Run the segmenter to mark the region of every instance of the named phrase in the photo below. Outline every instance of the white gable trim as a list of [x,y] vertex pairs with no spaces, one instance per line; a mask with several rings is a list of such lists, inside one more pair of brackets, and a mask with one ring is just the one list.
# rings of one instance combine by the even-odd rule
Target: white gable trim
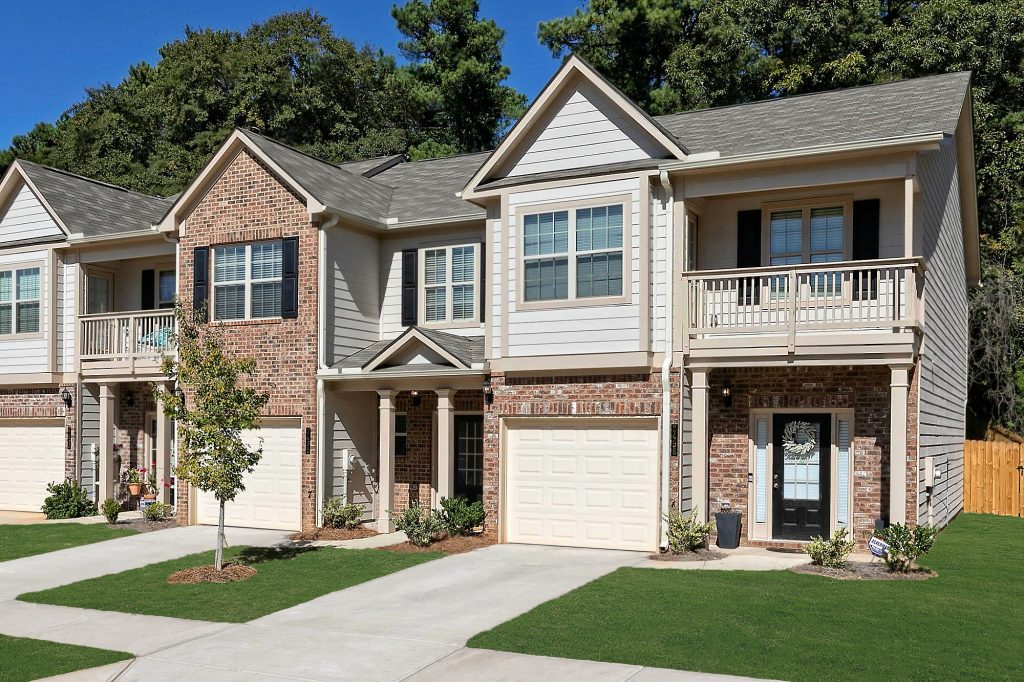
[[19,161],[16,159],[0,182],[0,209],[7,211],[22,183],[27,186],[46,211],[51,218],[67,237],[71,232],[32,181],[28,174],[22,167]]
[[470,367],[446,350],[434,342],[416,328],[410,327],[397,339],[363,367],[363,372],[370,372],[397,355],[405,348],[414,343],[420,343],[450,363],[457,369],[471,369]]
[[519,144],[525,139],[554,102],[558,102],[558,95],[577,78],[585,80],[616,106],[626,118],[630,119],[677,159],[685,159],[688,153],[679,143],[656,124],[633,102],[610,84],[581,59],[573,55],[563,65],[545,87],[532,105],[477,171],[463,190],[462,198],[473,199],[476,187],[487,179],[491,173],[509,158]]

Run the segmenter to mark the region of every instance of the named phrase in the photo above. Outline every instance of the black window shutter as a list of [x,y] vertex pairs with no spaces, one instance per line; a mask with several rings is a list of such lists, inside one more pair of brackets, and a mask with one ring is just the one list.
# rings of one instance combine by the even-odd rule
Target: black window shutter
[[155,270],[151,269],[141,271],[141,310],[152,310],[156,308],[155,291]]
[[481,323],[485,322],[486,302],[487,298],[486,291],[486,262],[487,256],[486,247],[486,243],[482,242],[479,245],[479,251],[480,285],[480,290],[479,303],[480,307],[479,318]]
[[417,309],[418,299],[418,253],[417,249],[404,249],[402,253],[402,271],[401,290],[402,294],[401,323],[405,326],[412,326],[418,324],[418,313]]
[[[761,266],[761,232],[762,222],[760,209],[739,211],[737,215],[737,268],[751,268]],[[738,281],[739,290],[738,295],[744,304],[759,303],[760,288],[761,282],[756,278],[749,278]]]
[[[876,199],[854,201],[853,205],[852,228],[852,260],[873,260],[879,258],[880,200]],[[874,298],[877,294],[877,271],[871,270],[854,274],[854,296],[856,300]]]
[[193,309],[202,313],[204,319],[209,320],[209,273],[210,269],[209,256],[209,247],[195,247],[193,254]]
[[286,319],[296,319],[298,315],[298,237],[287,237],[282,239],[282,250],[283,262],[282,266],[281,309],[281,318]]

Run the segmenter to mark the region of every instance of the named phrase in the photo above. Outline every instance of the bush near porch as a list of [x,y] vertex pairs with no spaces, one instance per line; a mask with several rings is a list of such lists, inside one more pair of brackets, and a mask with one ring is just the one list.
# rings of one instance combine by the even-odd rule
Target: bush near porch
[[933,551],[920,563],[940,574],[928,581],[841,581],[789,572],[687,571],[623,568],[471,639],[468,646],[531,654],[800,681],[866,679],[889,680],[981,679],[992,680],[1024,679],[1024,661],[1019,643],[1024,641],[1024,581],[1020,577],[1020,557],[1024,555],[1024,519],[962,513],[937,539]]

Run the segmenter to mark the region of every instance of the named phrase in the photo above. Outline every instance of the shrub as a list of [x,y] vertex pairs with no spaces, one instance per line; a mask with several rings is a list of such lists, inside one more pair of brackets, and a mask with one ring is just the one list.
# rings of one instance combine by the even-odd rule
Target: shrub
[[441,509],[437,512],[441,523],[445,531],[450,535],[470,535],[474,529],[482,524],[486,515],[482,502],[478,501],[471,503],[463,496],[452,498],[442,498],[440,503]]
[[830,539],[826,540],[820,536],[815,537],[804,547],[804,551],[810,556],[813,565],[829,568],[841,568],[845,566],[847,559],[857,545],[852,539],[848,538],[848,531],[844,528],[839,528],[833,534]]
[[109,524],[113,525],[117,523],[118,518],[121,506],[114,498],[107,498],[102,504],[100,509]]
[[438,512],[423,508],[420,504],[416,503],[397,514],[391,513],[391,520],[397,529],[404,532],[411,543],[418,546],[427,546],[436,539],[444,531]]
[[154,522],[157,521],[162,521],[166,519],[170,506],[160,501],[156,501],[144,507],[142,511],[143,517],[145,520]]
[[55,482],[47,485],[48,494],[42,506],[42,510],[48,519],[68,519],[96,515],[96,506],[88,497],[85,489],[79,486],[76,481],[69,479],[62,482]]
[[325,501],[322,512],[323,522],[323,527],[330,528],[354,528],[360,525],[364,510],[362,505],[355,503],[344,503],[343,498],[330,498]]
[[921,525],[911,528],[901,523],[895,523],[881,530],[876,530],[875,535],[887,543],[888,547],[883,558],[889,570],[893,572],[908,572],[916,568],[916,560],[929,552],[933,545],[937,529],[928,525]]
[[698,520],[696,507],[688,517],[677,509],[671,508],[668,514],[668,536],[669,548],[672,553],[678,554],[695,551],[706,547],[711,532],[714,527],[714,521],[702,522]]

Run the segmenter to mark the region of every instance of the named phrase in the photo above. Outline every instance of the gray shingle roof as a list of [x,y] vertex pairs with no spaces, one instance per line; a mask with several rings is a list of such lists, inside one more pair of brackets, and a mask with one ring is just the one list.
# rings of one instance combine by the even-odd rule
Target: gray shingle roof
[[959,72],[888,83],[795,96],[738,105],[660,116],[655,118],[693,153],[717,151],[724,157],[753,153],[779,151],[838,143],[855,142],[934,132],[953,133],[970,83],[970,72]]
[[404,162],[405,158],[404,154],[394,154],[338,164],[338,167],[349,172],[367,177],[371,177],[395,165],[395,164]]
[[418,220],[441,220],[447,218],[463,217],[486,218],[485,210],[456,196],[466,185],[491,152],[482,152],[444,158],[418,161],[399,164],[377,175],[372,179],[394,189],[388,216],[402,222]]
[[387,210],[391,197],[391,188],[345,170],[335,165],[308,155],[291,147],[244,129],[243,134],[247,137],[308,193],[329,207],[340,209],[374,220],[382,220],[387,217]]
[[[336,369],[363,368],[409,333],[413,329],[419,332],[467,366],[484,362],[484,336],[462,336],[446,332],[418,327],[410,327],[395,338],[376,342],[340,360],[332,366]],[[375,369],[374,373],[381,371],[404,371],[395,367]],[[425,365],[410,366],[409,371],[420,371]],[[444,369],[452,369],[445,365]]]
[[63,224],[73,233],[80,233],[87,237],[103,236],[149,229],[154,224],[159,221],[173,203],[173,199],[153,197],[101,182],[19,159],[18,163]]

